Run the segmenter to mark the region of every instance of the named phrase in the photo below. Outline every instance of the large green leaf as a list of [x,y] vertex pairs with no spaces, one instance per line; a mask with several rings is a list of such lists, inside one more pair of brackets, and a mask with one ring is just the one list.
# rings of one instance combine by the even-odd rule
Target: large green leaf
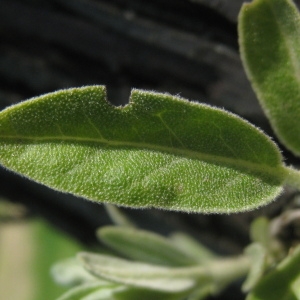
[[289,0],[254,0],[252,3],[244,4],[239,15],[239,34],[241,53],[242,59],[249,78],[264,110],[280,140],[292,151],[297,155],[300,155],[300,38],[300,16],[293,2]]
[[269,202],[280,193],[282,184],[287,174],[286,169],[282,166],[281,155],[274,143],[259,130],[240,118],[223,110],[204,105],[189,102],[183,99],[163,94],[134,90],[131,95],[130,104],[124,107],[113,107],[106,100],[105,88],[101,86],[92,86],[83,88],[64,90],[38,97],[9,108],[0,113],[0,162],[6,167],[58,190],[68,192],[94,200],[134,207],[155,207],[176,210],[202,212],[227,212],[247,210]]

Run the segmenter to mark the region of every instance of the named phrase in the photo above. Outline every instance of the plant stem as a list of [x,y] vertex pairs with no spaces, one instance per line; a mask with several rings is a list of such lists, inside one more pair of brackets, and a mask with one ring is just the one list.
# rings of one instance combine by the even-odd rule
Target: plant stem
[[205,283],[213,283],[213,289],[214,293],[218,293],[230,284],[236,280],[246,276],[250,269],[251,265],[251,261],[249,255],[240,255],[242,256],[212,260],[209,264],[195,267],[182,268],[177,269],[177,274],[181,276],[185,273],[187,277],[193,276],[194,278],[198,278],[200,284],[202,285]]
[[298,189],[299,191],[300,189],[300,171],[292,168],[293,167],[285,167],[286,174],[285,183],[286,184],[293,187]]

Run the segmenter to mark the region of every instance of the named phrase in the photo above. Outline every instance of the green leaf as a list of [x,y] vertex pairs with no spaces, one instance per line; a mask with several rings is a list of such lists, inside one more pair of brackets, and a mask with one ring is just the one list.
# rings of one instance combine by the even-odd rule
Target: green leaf
[[215,292],[216,289],[212,286],[208,285],[204,287],[202,287],[196,290],[192,294],[191,293],[187,299],[188,300],[202,300],[207,299],[209,295],[213,295],[218,293]]
[[272,244],[272,239],[270,231],[270,223],[268,219],[264,217],[258,217],[251,223],[250,230],[250,235],[251,239],[253,242],[261,244],[265,249],[269,249]]
[[135,225],[133,221],[123,212],[122,212],[120,208],[114,205],[110,204],[106,204],[105,207],[107,213],[115,225],[122,226],[131,227],[135,227]]
[[250,245],[245,249],[245,253],[250,257],[251,263],[249,273],[245,281],[242,286],[242,291],[247,292],[253,288],[259,281],[263,275],[265,270],[267,266],[267,253],[266,249],[260,244],[258,243],[254,243]]
[[274,130],[280,139],[282,143],[297,155],[300,155],[300,38],[300,17],[296,7],[291,0],[253,0],[255,1],[243,5],[239,17],[239,38],[241,54],[245,69],[261,104],[272,125]]
[[203,284],[210,283],[211,279],[209,275],[205,275],[200,269],[195,276],[194,268],[175,268],[156,266],[144,263],[133,262],[111,256],[105,255],[86,253],[80,253],[78,257],[88,271],[95,276],[104,279],[127,285],[143,288],[169,292],[180,292],[188,290],[194,287],[196,283],[196,279],[201,280]]
[[153,290],[137,288],[115,284],[105,285],[98,284],[97,282],[93,282],[76,287],[67,292],[58,299],[56,300],[155,300],[183,300],[190,292],[182,292],[178,293],[157,291]]
[[107,226],[101,228],[97,231],[97,235],[101,240],[103,242],[117,251],[130,258],[136,260],[143,262],[169,266],[177,266],[194,265],[197,261],[191,258],[174,246],[171,241],[157,234],[142,230],[132,228],[128,228],[113,226]]
[[74,286],[82,284],[90,281],[94,281],[97,279],[96,278],[86,271],[78,261],[74,258],[69,258],[55,264],[51,269],[51,274],[55,281],[59,284],[65,286]]
[[170,236],[170,238],[173,244],[179,249],[191,258],[195,260],[198,264],[206,264],[212,260],[214,260],[218,258],[218,256],[203,245],[201,244],[190,236],[186,234],[180,232],[176,232]]
[[8,168],[60,191],[69,192],[92,200],[134,207],[151,207],[194,212],[230,212],[248,210],[267,203],[280,193],[287,171],[283,166],[281,154],[273,142],[259,130],[240,118],[223,110],[204,105],[189,102],[183,99],[163,94],[134,90],[131,95],[130,104],[124,107],[112,107],[106,100],[105,88],[100,85],[75,89],[64,90],[38,97],[9,108],[0,113],[0,162]]
[[115,288],[119,286],[115,284],[111,284],[103,285],[102,283],[96,282],[89,282],[91,283],[86,283],[82,285],[80,285],[70,290],[57,299],[58,300],[99,300],[104,299],[102,300],[112,299],[111,297]]
[[145,289],[134,288],[130,287],[127,287],[123,289],[116,290],[113,295],[113,300],[184,300],[189,293],[189,291],[187,292],[180,292],[178,293],[157,291],[153,290]]
[[300,247],[295,249],[293,253],[284,259],[274,270],[264,277],[261,280],[250,294],[248,295],[247,300],[300,300],[300,288],[299,290],[300,276],[299,268],[300,262]]

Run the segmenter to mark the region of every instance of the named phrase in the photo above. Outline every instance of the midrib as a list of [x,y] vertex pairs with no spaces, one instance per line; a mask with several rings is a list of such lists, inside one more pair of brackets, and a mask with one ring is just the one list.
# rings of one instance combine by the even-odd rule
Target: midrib
[[189,159],[193,159],[224,166],[251,171],[254,173],[263,173],[269,175],[275,179],[282,181],[282,176],[286,177],[286,169],[283,165],[279,163],[275,166],[271,166],[266,164],[261,164],[241,159],[210,154],[198,151],[163,146],[152,144],[136,142],[109,140],[101,138],[95,138],[81,137],[67,136],[45,136],[41,137],[23,136],[0,136],[0,145],[3,141],[2,140],[17,140],[20,145],[24,139],[33,142],[50,142],[55,141],[60,142],[83,143],[90,143],[101,144],[110,146],[123,148],[130,147],[140,150],[147,150],[167,153],[172,155],[183,156]]

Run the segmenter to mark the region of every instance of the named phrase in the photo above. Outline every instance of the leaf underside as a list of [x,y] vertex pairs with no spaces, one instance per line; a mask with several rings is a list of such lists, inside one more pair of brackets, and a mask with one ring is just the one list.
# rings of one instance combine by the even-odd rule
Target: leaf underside
[[283,170],[280,152],[272,141],[259,130],[240,118],[223,110],[190,102],[180,98],[164,94],[133,90],[129,104],[124,107],[114,107],[107,102],[105,86],[91,86],[77,89],[63,90],[32,99],[6,109],[0,113],[0,162],[6,167],[57,190],[71,193],[91,200],[133,207],[154,207],[166,209],[196,212],[229,212],[247,210],[269,202],[280,193],[285,174]]
[[193,269],[185,268],[177,268],[157,266],[149,264],[137,262],[134,262],[107,255],[103,255],[83,252],[78,254],[78,258],[85,268],[87,270],[96,277],[126,285],[157,290],[159,291],[172,292],[180,292],[192,289],[195,285],[196,279],[200,280],[204,283],[211,283],[211,278],[202,272],[198,275],[193,274]]
[[292,1],[288,0],[257,0],[243,5],[239,17],[239,40],[242,60],[247,74],[266,114],[269,119],[274,130],[282,143],[296,155],[300,156],[300,38],[300,16],[296,7]]
[[106,226],[99,229],[97,233],[98,238],[105,244],[127,257],[137,261],[166,266],[182,266],[195,265],[197,261],[189,256],[184,252],[179,249],[172,243],[170,239],[161,236],[157,234],[146,231],[133,228],[129,228],[118,226]]

